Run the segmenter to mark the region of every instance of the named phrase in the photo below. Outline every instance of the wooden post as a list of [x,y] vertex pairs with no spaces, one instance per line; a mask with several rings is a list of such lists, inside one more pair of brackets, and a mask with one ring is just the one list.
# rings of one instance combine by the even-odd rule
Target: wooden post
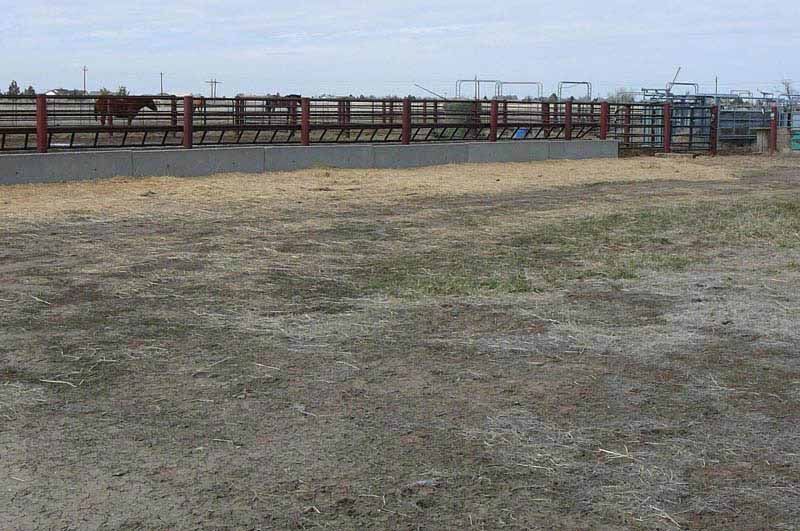
[[602,102],[600,109],[600,131],[599,136],[601,140],[606,140],[608,137],[609,129],[610,107],[609,102]]
[[45,153],[48,151],[49,143],[48,135],[47,100],[45,95],[36,95],[36,138],[37,152],[41,153]]
[[670,103],[664,103],[663,108],[663,137],[664,153],[671,153],[672,127],[672,107]]
[[497,100],[492,100],[491,104],[490,115],[490,128],[489,141],[496,142],[498,138],[498,126],[499,104]]
[[191,149],[193,145],[193,136],[194,132],[193,127],[194,101],[194,96],[185,96],[183,99],[183,147],[187,149]]
[[410,144],[411,140],[411,103],[410,98],[407,97],[403,99],[402,116],[402,129],[401,140],[403,144]]
[[572,101],[568,101],[565,103],[564,124],[564,140],[572,140],[572,109],[573,105]]
[[301,144],[305,146],[310,146],[310,98],[301,98]]

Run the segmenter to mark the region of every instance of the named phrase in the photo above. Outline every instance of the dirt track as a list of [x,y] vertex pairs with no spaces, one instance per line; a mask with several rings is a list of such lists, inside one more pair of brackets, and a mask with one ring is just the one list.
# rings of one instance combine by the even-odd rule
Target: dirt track
[[194,179],[163,178],[0,188],[0,518],[4,529],[526,529],[530,528],[659,529],[793,529],[800,525],[800,330],[800,159],[721,157],[458,166],[407,171],[314,171],[261,176],[241,175]]

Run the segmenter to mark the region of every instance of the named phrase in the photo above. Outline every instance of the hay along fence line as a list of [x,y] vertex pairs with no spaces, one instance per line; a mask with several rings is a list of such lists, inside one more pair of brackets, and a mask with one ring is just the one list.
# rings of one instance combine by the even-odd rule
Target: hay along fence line
[[14,97],[2,96],[0,100],[0,152],[132,148],[187,148],[205,146],[335,143],[398,143],[463,141],[606,139],[617,139],[622,150],[697,152],[716,152],[717,106],[670,103],[626,103],[558,101],[392,99],[333,99],[290,97],[253,97],[219,98],[160,96],[101,97],[61,96]]

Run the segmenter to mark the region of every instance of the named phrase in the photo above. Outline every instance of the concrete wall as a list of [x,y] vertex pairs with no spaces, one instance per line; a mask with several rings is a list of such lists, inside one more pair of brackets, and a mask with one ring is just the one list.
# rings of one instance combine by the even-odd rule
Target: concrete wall
[[286,171],[306,169],[320,166],[342,168],[369,168],[374,167],[374,160],[373,145],[313,145],[311,146],[270,146],[264,148],[265,166],[264,171]]
[[37,183],[84,180],[133,175],[132,151],[110,151],[108,152],[84,152],[54,153],[42,155],[36,154],[20,154],[0,155],[0,184]]
[[133,171],[131,175],[136,176],[171,176],[188,177],[224,173],[240,172],[245,173],[261,173],[265,171],[264,160],[264,148],[254,147],[230,147],[232,148],[185,150],[176,149],[152,151],[148,150],[132,151]]
[[39,154],[20,154],[0,155],[0,184],[40,183],[62,181],[86,180],[119,176],[160,176],[165,175],[186,177],[235,172],[258,173],[306,169],[314,167],[355,168],[405,168],[458,163],[519,162],[555,159],[615,158],[619,155],[617,141],[576,140],[572,141],[522,141],[487,143],[394,144],[243,147],[182,150],[178,149],[164,150],[74,152]]

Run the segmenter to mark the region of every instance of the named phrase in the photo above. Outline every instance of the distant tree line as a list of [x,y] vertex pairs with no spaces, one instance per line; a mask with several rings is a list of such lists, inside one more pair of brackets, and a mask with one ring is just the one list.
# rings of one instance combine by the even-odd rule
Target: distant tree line
[[12,80],[8,88],[7,92],[4,93],[0,90],[0,95],[15,96],[33,96],[37,94],[33,86],[30,85],[22,92],[16,80]]
[[116,91],[112,91],[104,87],[100,89],[99,94],[103,96],[113,95],[120,96],[126,96],[130,95],[130,93],[127,88],[128,87],[123,86],[119,86]]
[[[0,95],[11,96],[35,96],[37,93],[34,87],[30,85],[23,91],[16,80],[12,80],[8,87],[7,91],[4,92],[0,89]],[[119,86],[116,91],[112,91],[104,87],[98,92],[102,95],[111,95],[126,96],[130,94],[126,86]],[[82,91],[77,90],[72,92],[81,95]]]

